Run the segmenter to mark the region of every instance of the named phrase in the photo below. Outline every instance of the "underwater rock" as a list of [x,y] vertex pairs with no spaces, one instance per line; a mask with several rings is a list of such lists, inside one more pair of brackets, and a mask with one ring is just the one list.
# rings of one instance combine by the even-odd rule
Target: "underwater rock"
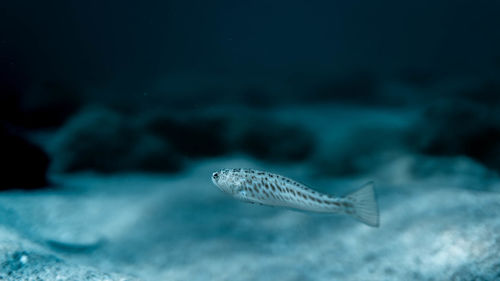
[[315,169],[321,174],[331,176],[344,176],[361,174],[372,171],[380,167],[381,163],[386,163],[399,157],[399,156],[407,154],[408,150],[404,137],[404,132],[400,129],[379,127],[379,128],[374,127],[372,128],[360,128],[344,136],[334,140],[334,143],[330,143],[324,150],[324,152],[316,156],[314,160]]
[[2,164],[2,183],[0,186],[0,190],[16,188],[23,189],[34,189],[44,187],[48,184],[46,176],[50,161],[48,155],[39,147],[27,139],[21,132],[6,124],[0,124],[0,152]]
[[239,129],[235,129],[235,133],[230,137],[237,150],[244,152],[259,159],[276,162],[289,162],[302,161],[308,158],[313,154],[315,146],[315,141],[313,135],[307,130],[297,125],[288,124],[266,119],[249,117],[249,120],[241,120],[238,124]]
[[166,140],[160,139],[150,135],[131,125],[130,121],[118,113],[105,108],[91,107],[82,111],[72,118],[60,129],[51,146],[51,152],[54,157],[54,163],[53,167],[55,171],[70,172],[84,170],[93,170],[101,172],[114,172],[128,170],[144,170],[169,172],[178,171],[182,166],[182,159]]
[[237,152],[243,152],[263,160],[274,161],[298,161],[306,159],[312,153],[314,146],[314,140],[311,133],[299,126],[282,123],[267,118],[257,117],[253,114],[229,114],[225,115],[215,114],[186,114],[181,117],[175,117],[171,115],[162,113],[145,116],[138,126],[142,128],[150,134],[169,141],[175,149],[184,155],[192,158],[199,157],[219,156]]
[[417,121],[409,135],[411,141],[411,145],[419,152],[430,155],[445,156],[462,155],[470,157],[492,169],[500,171],[500,130],[500,113],[498,109],[494,109],[478,104],[455,101],[443,101],[432,106],[424,111],[419,121]]
[[181,117],[175,117],[169,114],[156,113],[145,117],[139,123],[139,127],[143,128],[148,133],[162,139],[168,140],[177,151],[189,157],[197,157],[218,156],[227,153],[229,148],[226,141],[223,137],[223,133],[226,129],[228,121],[222,118],[206,116],[188,115]]
[[181,170],[183,166],[183,158],[168,141],[153,135],[142,135],[134,145],[129,154],[127,160],[131,169],[136,170],[159,172],[173,172]]
[[470,190],[495,191],[500,191],[500,175],[495,171],[489,169],[471,158],[463,156],[439,156],[441,157],[413,154],[406,154],[383,163],[380,163],[370,175],[387,184],[396,185],[423,186],[428,187],[436,183],[446,186]]
[[461,156],[449,157],[419,156],[414,156],[414,163],[411,167],[411,173],[414,177],[423,179],[428,178],[432,178],[438,176],[453,176],[457,177],[457,175],[463,176],[466,175],[470,177],[480,179],[484,182],[485,178],[494,177],[495,172],[488,169],[470,158]]
[[103,172],[114,172],[128,170],[159,171],[177,171],[183,167],[183,157],[192,158],[220,156],[238,152],[242,152],[263,160],[279,162],[306,160],[313,152],[316,143],[311,133],[300,126],[279,122],[266,118],[256,118],[253,114],[238,116],[230,115],[226,116],[205,114],[185,114],[181,117],[163,113],[148,114],[144,116],[127,117],[105,108],[92,107],[84,110],[72,118],[62,127],[52,143],[50,151],[54,158],[53,170],[67,172],[85,170],[93,170]]

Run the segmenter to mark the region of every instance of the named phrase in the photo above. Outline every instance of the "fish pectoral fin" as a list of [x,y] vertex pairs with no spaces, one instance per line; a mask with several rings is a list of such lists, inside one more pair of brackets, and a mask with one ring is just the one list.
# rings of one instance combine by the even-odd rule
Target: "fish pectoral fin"
[[238,187],[236,190],[235,195],[240,198],[246,198],[247,193],[246,192],[242,187]]

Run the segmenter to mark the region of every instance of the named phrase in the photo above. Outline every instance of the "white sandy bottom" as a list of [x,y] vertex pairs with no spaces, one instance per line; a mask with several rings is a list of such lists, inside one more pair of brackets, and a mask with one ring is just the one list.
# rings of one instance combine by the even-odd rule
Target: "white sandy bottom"
[[[88,174],[58,177],[61,187],[53,190],[27,193],[13,192],[0,194],[0,262],[4,265],[0,271],[0,276],[7,279],[44,277],[48,280],[125,280],[137,278],[144,280],[448,280],[465,280],[478,275],[486,280],[494,280],[500,275],[500,219],[500,197],[497,193],[474,191],[458,188],[425,186],[421,188],[379,185],[377,189],[381,213],[381,228],[368,227],[346,216],[323,216],[246,204],[236,201],[216,189],[210,182],[211,171],[234,165],[257,168],[272,169],[244,159],[207,161],[179,176],[133,175],[100,176]],[[331,186],[346,185],[345,190],[354,190],[362,179],[333,182]],[[312,186],[326,182],[303,178]],[[297,167],[290,167],[290,174],[300,174]],[[322,191],[338,192],[323,186]],[[288,168],[279,168],[282,174]]]

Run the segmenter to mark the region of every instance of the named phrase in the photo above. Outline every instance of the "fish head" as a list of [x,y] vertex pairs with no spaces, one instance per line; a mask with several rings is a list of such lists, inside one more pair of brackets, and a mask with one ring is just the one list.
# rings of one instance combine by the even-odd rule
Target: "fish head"
[[230,169],[223,169],[213,173],[211,178],[213,183],[222,191],[231,195],[235,196],[241,191],[244,180],[245,181],[244,177],[240,174]]
[[245,190],[244,186],[245,178],[242,174],[230,169],[223,169],[212,174],[212,182],[222,191],[241,201],[252,203],[258,202]]
[[222,169],[224,170],[220,170],[213,173],[211,178],[213,183],[222,191],[229,194],[234,195],[237,190],[237,181],[235,181],[235,176],[227,169]]

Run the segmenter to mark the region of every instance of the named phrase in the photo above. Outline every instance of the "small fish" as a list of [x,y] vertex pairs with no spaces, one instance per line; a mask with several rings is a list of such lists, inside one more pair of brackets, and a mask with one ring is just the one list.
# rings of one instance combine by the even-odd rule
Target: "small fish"
[[315,191],[300,183],[280,175],[251,169],[223,169],[212,174],[212,181],[219,189],[239,200],[250,203],[255,203],[264,205],[285,207],[295,209],[323,213],[344,213],[352,216],[362,222],[370,226],[379,227],[379,214],[374,192],[374,182],[368,182],[356,191],[344,197],[335,197]]

